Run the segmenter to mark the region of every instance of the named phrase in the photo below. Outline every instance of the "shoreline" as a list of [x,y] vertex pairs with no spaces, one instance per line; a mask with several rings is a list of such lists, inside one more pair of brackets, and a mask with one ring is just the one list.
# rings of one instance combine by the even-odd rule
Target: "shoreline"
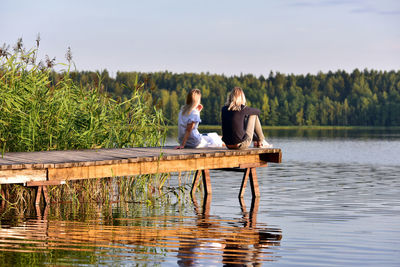
[[[262,128],[266,130],[321,130],[378,130],[382,129],[389,130],[400,130],[400,126],[263,126]],[[211,129],[220,130],[222,126],[218,125],[203,125],[199,124],[199,129]],[[169,125],[167,126],[168,130],[170,130],[177,129],[178,125]]]

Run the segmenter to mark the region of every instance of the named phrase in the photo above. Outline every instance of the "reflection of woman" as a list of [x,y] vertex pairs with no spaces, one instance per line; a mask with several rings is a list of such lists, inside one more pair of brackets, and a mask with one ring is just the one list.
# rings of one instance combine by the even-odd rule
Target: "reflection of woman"
[[233,149],[245,149],[249,147],[252,141],[254,141],[254,146],[259,147],[268,148],[272,146],[264,140],[264,136],[259,118],[260,110],[246,106],[246,99],[243,91],[240,87],[236,87],[230,92],[226,103],[222,110],[222,132],[223,136],[222,139],[228,148]]
[[178,123],[178,133],[179,145],[176,149],[181,149],[185,147],[191,148],[214,147],[222,147],[222,142],[216,133],[212,133],[203,135],[199,133],[198,129],[198,125],[201,121],[200,117],[200,113],[203,107],[200,103],[201,101],[201,93],[199,89],[192,89],[188,94],[186,100],[186,104],[182,108],[179,114]]

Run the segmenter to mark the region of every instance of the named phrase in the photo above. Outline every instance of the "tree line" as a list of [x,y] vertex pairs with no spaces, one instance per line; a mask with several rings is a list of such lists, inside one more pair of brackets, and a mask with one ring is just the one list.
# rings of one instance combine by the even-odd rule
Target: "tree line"
[[[113,97],[121,100],[130,95],[135,84],[142,83],[149,89],[151,101],[161,109],[171,125],[176,125],[180,107],[184,104],[187,92],[194,87],[202,90],[202,103],[204,107],[201,116],[203,124],[216,125],[221,124],[220,111],[225,102],[228,93],[235,85],[244,89],[249,106],[259,108],[261,112],[260,118],[263,125],[333,125],[356,126],[400,126],[400,71],[355,70],[350,73],[340,70],[335,72],[301,75],[275,73],[271,72],[267,77],[261,75],[257,77],[251,74],[233,76],[229,76],[206,73],[188,73],[156,72],[151,73],[133,72],[117,72],[116,77],[112,78],[106,70],[99,72],[84,71],[71,73],[71,77],[77,82],[84,84],[93,84],[101,82],[101,88]],[[54,72],[54,79],[57,80],[57,74]]]

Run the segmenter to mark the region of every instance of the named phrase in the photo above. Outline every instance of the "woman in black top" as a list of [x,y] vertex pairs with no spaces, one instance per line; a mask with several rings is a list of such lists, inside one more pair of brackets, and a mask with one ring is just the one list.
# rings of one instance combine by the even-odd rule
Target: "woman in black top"
[[243,90],[239,87],[235,87],[228,96],[227,102],[222,109],[222,139],[228,148],[233,149],[245,149],[249,147],[253,140],[255,145],[253,146],[267,148],[272,146],[264,140],[264,136],[259,118],[260,110],[246,106],[246,99]]

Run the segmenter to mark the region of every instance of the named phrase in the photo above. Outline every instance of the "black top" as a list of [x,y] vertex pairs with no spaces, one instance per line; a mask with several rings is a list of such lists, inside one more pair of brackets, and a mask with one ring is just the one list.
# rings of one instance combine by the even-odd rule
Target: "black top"
[[224,106],[221,113],[222,125],[222,139],[226,145],[234,145],[243,142],[247,137],[245,130],[245,117],[249,115],[259,115],[261,110],[245,106],[242,106],[242,109],[239,111],[229,111],[228,106]]

